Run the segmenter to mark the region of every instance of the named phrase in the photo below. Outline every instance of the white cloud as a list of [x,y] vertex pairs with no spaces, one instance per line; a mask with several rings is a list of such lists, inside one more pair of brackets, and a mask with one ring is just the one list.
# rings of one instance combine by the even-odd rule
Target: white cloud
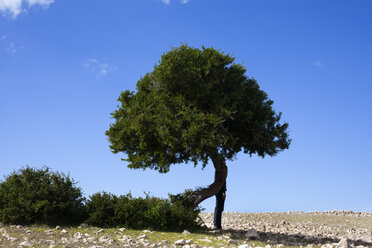
[[10,42],[6,35],[1,35],[0,38],[0,48],[2,48],[8,53],[12,55],[13,55],[19,51],[26,49],[27,47],[19,45],[17,45],[13,42],[11,40]]
[[317,60],[313,62],[312,65],[318,67],[322,67],[323,65],[322,61],[321,60]]
[[13,42],[10,42],[5,48],[6,51],[11,54],[15,54],[17,52],[17,48],[15,46]]
[[99,78],[103,76],[105,76],[114,71],[117,68],[112,66],[107,63],[103,63],[94,58],[90,58],[92,59],[86,59],[88,60],[84,61],[83,66],[92,70],[96,74],[97,78]]
[[46,7],[48,7],[52,2],[53,4],[54,0],[0,0],[0,11],[4,14],[11,14],[12,17],[15,18],[23,11],[25,11],[29,8],[30,8],[34,5],[40,5]]

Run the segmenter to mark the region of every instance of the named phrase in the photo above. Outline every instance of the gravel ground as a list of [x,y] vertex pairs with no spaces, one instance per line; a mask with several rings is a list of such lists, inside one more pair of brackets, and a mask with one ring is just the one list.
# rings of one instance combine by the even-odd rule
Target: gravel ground
[[[66,227],[26,226],[13,225],[9,226],[0,224],[0,247],[28,247],[71,248],[85,247],[89,248],[122,247],[153,248],[157,247],[168,248],[209,248],[213,247],[258,248],[275,248],[292,247],[313,248],[317,247],[324,248],[339,248],[343,247],[372,248],[372,213],[344,211],[334,211],[330,212],[311,212],[307,213],[301,212],[275,213],[224,213],[222,218],[223,232],[207,230],[193,233],[186,230],[182,233],[172,232],[161,232],[146,230],[129,230],[122,228],[101,229],[96,227],[90,227],[83,225],[78,228]],[[213,213],[201,213],[201,217],[207,227],[211,227],[213,222]]]
[[[223,228],[231,231],[235,231],[243,234],[250,229],[254,228],[258,232],[261,241],[271,244],[300,245],[315,244],[320,245],[328,243],[337,243],[343,239],[347,239],[350,246],[363,246],[372,247],[372,213],[347,211],[329,211],[327,212],[306,212],[262,213],[224,213],[222,218]],[[202,213],[201,216],[208,227],[211,227],[213,222],[213,213]]]

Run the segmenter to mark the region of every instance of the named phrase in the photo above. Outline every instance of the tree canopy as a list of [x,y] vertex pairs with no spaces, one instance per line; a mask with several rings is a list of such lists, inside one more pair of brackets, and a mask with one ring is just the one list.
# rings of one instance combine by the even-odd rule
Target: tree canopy
[[246,71],[244,66],[234,62],[235,58],[216,49],[203,47],[199,49],[184,44],[163,54],[158,64],[154,66],[153,71],[146,74],[137,82],[136,91],[124,90],[118,99],[120,106],[111,114],[115,121],[106,132],[110,143],[110,147],[114,153],[124,152],[126,156],[122,160],[129,161],[129,168],[148,168],[155,169],[161,172],[167,172],[172,164],[185,162],[202,163],[203,168],[214,153],[225,159],[231,159],[240,151],[251,155],[256,154],[261,157],[275,155],[280,151],[289,147],[290,142],[287,131],[288,123],[280,123],[281,113],[276,113],[272,107],[273,103],[265,92],[261,90],[256,80],[245,75]]

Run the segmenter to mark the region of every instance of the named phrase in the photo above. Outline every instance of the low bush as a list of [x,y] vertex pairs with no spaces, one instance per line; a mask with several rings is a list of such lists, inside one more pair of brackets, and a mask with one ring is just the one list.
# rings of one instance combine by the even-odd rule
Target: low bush
[[87,207],[89,214],[87,223],[91,225],[103,227],[123,227],[135,229],[139,229],[148,228],[156,230],[170,230],[174,231],[188,229],[192,230],[199,228],[201,223],[199,218],[200,208],[193,208],[191,204],[186,200],[187,193],[176,195],[170,195],[170,199],[162,199],[146,195],[146,197],[133,198],[130,193],[126,195],[118,196],[104,192],[93,194],[87,202]]
[[124,227],[134,229],[142,229],[147,228],[157,230],[163,230],[178,231],[186,229],[193,230],[200,228],[201,221],[199,217],[200,207],[194,208],[187,198],[190,191],[176,195],[169,195],[169,199],[162,199],[148,195],[136,198],[130,194],[118,196],[104,192],[91,195],[87,201],[83,196],[81,191],[70,177],[60,173],[51,172],[47,167],[37,169],[26,167],[7,176],[4,181],[0,183],[0,222],[7,224],[19,224],[24,225],[35,224],[58,225],[76,225],[84,222],[93,226],[106,227]]
[[31,224],[64,225],[72,225],[81,223],[85,219],[87,215],[84,203],[84,199],[80,188],[76,187],[74,182],[71,178],[60,173],[51,172],[49,168],[37,169],[31,168],[27,167],[13,173],[6,177],[4,181],[0,183],[0,222],[7,224],[20,224],[24,225]]

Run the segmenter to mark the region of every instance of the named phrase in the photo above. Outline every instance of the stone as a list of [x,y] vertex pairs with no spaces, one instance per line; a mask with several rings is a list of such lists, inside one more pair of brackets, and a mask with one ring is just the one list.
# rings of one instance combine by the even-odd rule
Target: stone
[[197,244],[193,244],[189,246],[192,248],[202,248],[202,246]]
[[213,242],[211,240],[207,239],[198,239],[198,241],[205,242]]
[[62,228],[60,226],[56,226],[55,229],[58,230]]
[[67,232],[64,228],[61,232],[61,234],[66,234]]
[[78,232],[74,234],[74,239],[78,239],[76,240],[82,239],[82,234],[79,232]]
[[250,229],[249,229],[246,234],[246,237],[251,240],[256,240],[260,239],[260,237],[257,232],[254,228]]
[[175,245],[185,245],[186,243],[185,239],[183,239],[175,241]]
[[227,242],[228,244],[233,245],[237,245],[237,242],[235,240],[231,239],[230,238]]
[[349,247],[349,243],[347,239],[345,238],[344,238],[340,240],[337,245],[338,245],[338,247],[348,248]]
[[186,244],[192,244],[194,241],[192,239],[188,239],[187,241],[186,239]]
[[67,238],[61,238],[61,243],[65,244],[69,244],[69,242]]
[[119,228],[119,231],[123,232],[126,231],[126,228]]
[[18,238],[10,237],[6,238],[9,240],[7,241],[14,242],[18,240]]
[[149,237],[145,234],[143,234],[139,236],[138,235],[137,239],[149,239]]
[[185,230],[181,233],[184,235],[190,235],[191,233],[187,230]]
[[261,224],[258,228],[258,231],[262,232],[266,232],[266,225],[265,224]]
[[44,232],[48,235],[52,235],[53,233],[53,231],[51,230],[47,230]]
[[333,245],[331,244],[325,244],[320,246],[322,247],[320,248],[333,248]]
[[78,228],[82,229],[80,228],[86,228],[89,226],[85,223],[81,223],[83,224],[80,224]]
[[110,244],[112,243],[112,240],[107,236],[106,235],[102,236],[100,239],[99,237],[99,242]]
[[96,237],[92,236],[94,237],[88,237],[87,240],[88,242],[92,242],[96,240]]
[[31,247],[32,246],[30,242],[26,241],[24,241],[20,243],[19,246],[26,247]]
[[238,248],[252,248],[247,244],[241,244],[243,245],[239,245]]

